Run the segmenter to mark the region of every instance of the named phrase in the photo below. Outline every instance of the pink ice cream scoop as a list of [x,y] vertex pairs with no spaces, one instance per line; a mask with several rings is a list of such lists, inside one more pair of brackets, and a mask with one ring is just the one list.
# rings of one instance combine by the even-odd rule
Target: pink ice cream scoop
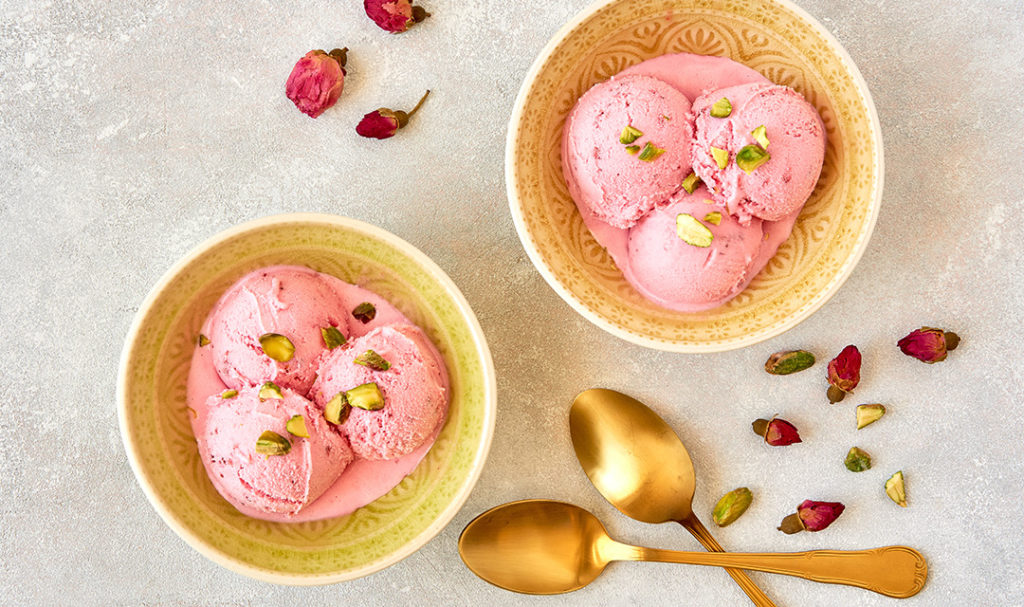
[[[199,451],[210,478],[219,493],[235,506],[253,508],[266,513],[293,514],[316,499],[333,484],[353,459],[353,454],[343,434],[337,429],[329,426],[320,408],[291,390],[281,389],[283,399],[269,398],[261,400],[258,387],[247,387],[228,399],[219,394],[210,396],[207,402],[205,432],[197,436]],[[266,431],[273,432],[288,444],[287,452],[281,455],[268,455],[257,450],[257,442]],[[286,425],[293,416],[301,416],[307,438],[292,434]]]
[[[692,150],[693,170],[711,190],[713,199],[744,222],[753,217],[773,221],[782,219],[799,210],[811,194],[820,174],[825,152],[825,129],[815,109],[799,93],[785,86],[755,83],[733,86],[706,93],[694,101],[695,141]],[[764,139],[759,142],[757,132],[761,126]]]
[[[397,325],[378,328],[332,352],[323,361],[310,395],[321,408],[340,392],[374,382],[383,396],[383,407],[376,410],[367,410],[352,406],[342,427],[356,455],[369,460],[393,459],[411,452],[429,437],[444,418],[448,403],[446,375],[428,339],[421,330],[412,325]],[[380,369],[381,365],[369,366],[356,362],[370,350],[387,362],[387,369]]]
[[[322,329],[333,327],[346,337],[349,333],[349,314],[329,282],[321,274],[306,268],[294,266],[280,266],[252,272],[235,283],[220,299],[211,314],[208,326],[215,368],[225,384],[236,390],[270,381],[305,395],[313,383],[321,355],[327,351]],[[276,349],[266,351],[260,336],[279,335],[285,338],[271,337],[270,346]],[[288,360],[275,360],[271,354],[280,359],[283,345],[286,355],[289,342],[294,350]]]
[[577,202],[590,210],[596,218],[618,228],[628,228],[657,205],[666,201],[678,188],[690,170],[690,151],[693,135],[689,100],[676,88],[656,78],[639,75],[629,75],[610,79],[592,87],[579,99],[567,120],[564,129],[563,169],[567,181],[576,185],[579,196]]
[[[753,263],[764,244],[761,220],[754,219],[745,225],[713,205],[707,190],[701,186],[691,195],[681,189],[668,205],[650,212],[629,231],[627,249],[630,281],[642,295],[665,307],[679,311],[692,312],[717,307],[741,292],[761,267]],[[678,235],[677,220],[681,213],[697,229],[698,235],[711,237],[706,247],[688,243]]]

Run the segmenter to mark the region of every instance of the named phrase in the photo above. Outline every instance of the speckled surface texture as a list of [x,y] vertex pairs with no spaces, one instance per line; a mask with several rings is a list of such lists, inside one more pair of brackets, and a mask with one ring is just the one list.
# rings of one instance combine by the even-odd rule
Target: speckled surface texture
[[[725,354],[683,355],[652,352],[611,337],[576,314],[547,286],[524,255],[507,210],[502,172],[506,122],[521,80],[543,44],[587,2],[424,1],[434,16],[406,34],[390,37],[367,21],[357,0],[234,4],[199,0],[140,2],[0,1],[0,224],[4,232],[0,298],[0,437],[0,604],[7,605],[449,605],[743,605],[747,599],[721,570],[654,564],[618,564],[587,589],[555,600],[514,595],[482,583],[463,566],[455,550],[458,533],[473,516],[504,501],[535,496],[570,500],[596,512],[620,540],[688,550],[698,545],[677,526],[647,526],[618,515],[590,486],[572,455],[566,409],[577,391],[597,384],[633,393],[667,417],[690,448],[699,475],[695,509],[706,521],[718,495],[743,484],[755,491],[754,504],[742,520],[715,535],[733,550],[774,551],[909,544],[929,558],[930,583],[905,605],[1022,605],[1024,399],[1019,358],[1024,312],[1024,105],[1024,6],[1018,1],[801,1],[847,48],[869,84],[880,115],[886,150],[886,190],[874,238],[848,283],[824,308],[792,331],[761,345]],[[473,306],[490,341],[498,373],[499,411],[493,449],[478,486],[452,525],[410,558],[367,579],[321,588],[277,588],[217,567],[179,540],[148,504],[129,468],[117,428],[115,379],[121,343],[146,292],[172,263],[202,239],[244,220],[287,210],[337,213],[373,222],[412,242],[450,274]],[[315,121],[297,112],[282,92],[290,67],[307,49],[349,46],[349,75],[341,102]],[[888,605],[895,601],[857,589],[754,573],[778,605]],[[901,355],[894,341],[921,323],[955,329],[964,341],[946,362],[931,367]],[[857,396],[831,408],[824,402],[824,362],[849,342],[860,345],[866,360]],[[353,131],[359,116],[379,106],[410,107],[427,87],[434,92],[410,126],[389,142],[361,140]],[[848,511],[826,532],[786,537],[774,526],[804,498],[844,501]],[[783,450],[758,445],[748,422],[775,412],[798,424],[806,442]],[[760,369],[769,352],[807,346],[823,360],[812,371],[784,378],[770,377]],[[900,510],[881,493],[884,480],[897,468],[905,470],[910,508]],[[885,402],[890,414],[866,430],[853,429],[856,402]],[[854,443],[874,455],[875,469],[856,475],[845,470],[841,459]]]

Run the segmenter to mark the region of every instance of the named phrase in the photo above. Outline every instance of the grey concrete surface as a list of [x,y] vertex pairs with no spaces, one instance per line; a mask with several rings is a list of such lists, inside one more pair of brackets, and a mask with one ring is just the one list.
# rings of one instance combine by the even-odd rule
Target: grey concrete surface
[[[677,526],[648,526],[621,517],[590,487],[574,459],[567,431],[567,405],[578,390],[598,384],[628,391],[647,401],[675,425],[693,453],[700,479],[694,508],[706,518],[719,494],[747,484],[758,496],[746,517],[716,535],[731,550],[784,551],[823,547],[860,548],[903,542],[923,550],[932,566],[929,585],[906,605],[1024,605],[1024,488],[1021,356],[1024,333],[1024,6],[1018,0],[933,2],[800,0],[847,48],[868,81],[881,117],[888,159],[884,200],[873,240],[851,279],[832,301],[803,324],[770,342],[730,353],[700,356],[659,353],[621,342],[579,317],[547,286],[523,253],[507,209],[502,175],[505,126],[521,79],[546,40],[588,1],[423,0],[434,17],[403,36],[388,36],[364,19],[358,0],[294,2],[0,0],[0,369],[0,605],[744,605],[747,600],[720,570],[655,564],[621,564],[583,591],[558,598],[521,597],[486,585],[464,568],[455,550],[458,533],[474,515],[505,500],[545,496],[573,501],[596,512],[618,538],[654,546],[685,549],[697,544]],[[135,310],[158,277],[189,248],[217,231],[258,216],[297,210],[345,214],[388,228],[420,248],[450,274],[471,302],[491,343],[499,378],[499,412],[493,449],[478,486],[452,524],[418,553],[381,573],[351,583],[317,588],[277,587],[238,576],[204,559],[170,531],[150,507],[129,469],[118,432],[114,394],[119,351]],[[892,412],[869,433],[852,431],[853,406],[822,404],[822,368],[781,381],[760,371],[765,356],[778,349],[807,346],[826,360],[847,343],[859,343],[866,356],[857,402],[887,402]],[[315,122],[295,111],[282,92],[291,64],[308,49],[349,46],[350,74],[342,102]],[[895,601],[860,590],[759,574],[755,577],[780,605],[889,605]],[[922,323],[957,330],[964,343],[945,363],[928,367],[897,352],[894,340]],[[387,142],[361,140],[352,127],[368,108],[411,105],[427,87],[434,93],[408,130]],[[826,532],[786,537],[774,527],[803,498],[841,499],[849,508]],[[779,412],[802,428],[806,442],[786,452],[760,447],[748,432],[749,420]],[[910,508],[899,510],[880,493],[883,480],[899,467],[907,473]],[[854,442],[874,455],[876,469],[854,476],[840,462]]]

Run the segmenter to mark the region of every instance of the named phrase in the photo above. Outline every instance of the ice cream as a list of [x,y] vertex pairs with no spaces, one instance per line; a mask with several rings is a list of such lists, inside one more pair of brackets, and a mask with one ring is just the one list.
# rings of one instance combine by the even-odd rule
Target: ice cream
[[690,170],[690,147],[692,140],[692,124],[689,119],[690,101],[676,89],[658,79],[640,75],[610,79],[594,86],[578,101],[566,126],[564,170],[574,178],[581,193],[579,203],[588,207],[597,218],[617,228],[627,228],[678,189],[680,183]]
[[[325,492],[341,474],[354,458],[346,438],[325,420],[320,409],[310,401],[286,388],[279,391],[283,398],[260,398],[260,387],[250,387],[236,392],[230,389],[225,396],[218,394],[209,396],[203,434],[197,438],[201,457],[214,484],[220,493],[234,505],[275,513],[293,514]],[[277,435],[266,439],[271,442],[267,450],[273,450],[275,444],[280,446],[281,455],[262,454],[255,448],[260,438],[266,431]],[[309,435],[305,437],[294,435],[287,426],[295,416],[301,416],[302,424],[292,423],[291,430]]]
[[[383,399],[383,409],[367,410],[352,404],[346,421],[340,426],[348,437],[354,452],[363,458],[372,460],[391,459],[408,454],[431,434],[443,416],[447,399],[442,373],[435,358],[430,354],[427,337],[416,327],[409,324],[379,328],[355,340],[347,347],[336,350],[323,360],[317,380],[311,391],[311,397],[322,408],[339,393],[366,384],[376,384]],[[359,358],[368,352],[373,352],[385,362],[376,366],[358,363]]]
[[[734,86],[706,93],[693,103],[696,138],[692,154],[694,171],[716,194],[715,198],[732,214],[744,221],[752,217],[773,221],[781,219],[800,209],[811,193],[818,179],[824,158],[825,131],[817,112],[800,94],[788,87],[760,83]],[[712,106],[724,98],[732,110],[727,117],[713,117]],[[754,152],[760,162],[764,153],[769,155],[753,170],[743,164],[745,152]],[[723,170],[712,155],[713,148],[726,151],[729,158]],[[754,133],[760,128],[767,144],[758,143]]]
[[[187,399],[200,456],[214,488],[241,513],[261,519],[284,522],[316,520],[347,514],[387,493],[415,468],[430,448],[443,424],[448,410],[448,376],[441,355],[425,333],[381,297],[365,289],[301,266],[272,266],[245,275],[225,292],[202,326],[188,377]],[[357,409],[361,401],[354,395],[344,402],[348,419],[339,418],[337,405],[330,414],[310,389],[315,380],[320,384],[353,381],[345,390],[365,384],[378,384],[382,399],[372,410]],[[260,340],[266,333],[287,338],[290,348]],[[371,349],[377,358],[365,358]]]
[[[588,229],[614,260],[628,282],[644,297],[663,307],[683,312],[696,312],[721,306],[741,292],[767,263],[790,234],[803,205],[813,190],[824,156],[824,128],[814,108],[792,89],[775,85],[756,72],[727,58],[671,53],[642,62],[597,85],[580,98],[565,122],[562,141],[562,169],[569,191]],[[695,103],[682,119],[695,127],[675,123],[672,133],[681,138],[691,132],[693,137],[674,146],[692,150],[688,159],[659,166],[668,152],[646,164],[630,153],[610,123],[642,116],[649,122],[653,115],[616,110],[616,104],[658,91],[661,99],[677,99],[663,87],[668,86]],[[719,146],[727,161],[723,170],[709,148]],[[628,179],[633,170],[665,181]],[[730,95],[728,113],[720,102],[712,118],[711,109],[725,95]],[[590,158],[614,158],[617,164],[594,165]],[[613,180],[595,168],[609,169],[622,178]],[[605,108],[614,119],[594,120]],[[742,167],[736,164],[736,153],[743,152]],[[638,83],[639,91],[626,90]],[[707,176],[706,187],[698,178]]]

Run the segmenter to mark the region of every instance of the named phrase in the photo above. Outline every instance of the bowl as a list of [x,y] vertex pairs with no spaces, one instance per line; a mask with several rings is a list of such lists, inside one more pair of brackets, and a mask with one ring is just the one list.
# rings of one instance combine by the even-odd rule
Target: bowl
[[[390,233],[357,220],[318,214],[286,214],[255,220],[224,231],[196,247],[165,274],[149,294],[136,315],[122,353],[118,383],[118,402],[121,432],[128,459],[146,495],[163,520],[192,547],[219,564],[250,577],[281,584],[308,585],[341,582],[376,572],[411,554],[437,534],[459,510],[479,476],[491,443],[496,409],[496,385],[492,360],[479,324],[463,296],[442,270],[417,249]],[[431,450],[413,473],[383,497],[344,517],[306,523],[276,523],[249,518],[233,508],[213,487],[200,460],[186,404],[186,382],[196,334],[220,295],[236,280],[253,269],[274,264],[300,264],[366,287],[387,299],[429,335],[442,354],[451,378],[451,401],[447,421]]]
[[[883,183],[882,141],[877,115],[865,82],[845,50],[818,22],[787,0],[605,0],[591,5],[558,31],[532,65],[519,92],[508,129],[505,166],[508,197],[516,229],[531,260],[554,290],[580,314],[606,331],[634,343],[656,349],[681,352],[713,352],[744,347],[778,335],[807,318],[837,292],[865,250],[878,213]],[[680,52],[724,56],[751,67],[774,82],[797,89],[816,107],[825,124],[828,140],[822,173],[791,234],[775,256],[743,292],[722,307],[699,313],[678,313],[649,302],[633,289],[584,225],[561,174],[560,145],[563,123],[578,98],[589,88],[632,65],[663,54]]]

